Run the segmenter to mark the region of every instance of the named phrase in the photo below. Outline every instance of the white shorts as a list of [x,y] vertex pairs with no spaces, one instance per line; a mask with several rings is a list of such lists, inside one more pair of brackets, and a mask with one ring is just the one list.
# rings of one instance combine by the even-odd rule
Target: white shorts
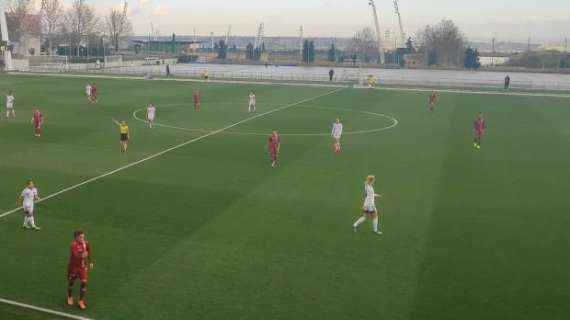
[[341,139],[341,135],[333,135],[333,138],[338,141]]
[[34,206],[32,205],[25,205],[23,206],[24,212],[25,213],[31,215],[33,215]]
[[147,116],[148,121],[154,122],[155,118],[155,116],[150,117],[152,116]]
[[6,107],[8,109],[13,109],[14,107],[14,105],[12,104],[7,104]]
[[367,213],[372,213],[376,212],[376,209],[375,204],[373,204],[365,203],[363,207],[363,211]]

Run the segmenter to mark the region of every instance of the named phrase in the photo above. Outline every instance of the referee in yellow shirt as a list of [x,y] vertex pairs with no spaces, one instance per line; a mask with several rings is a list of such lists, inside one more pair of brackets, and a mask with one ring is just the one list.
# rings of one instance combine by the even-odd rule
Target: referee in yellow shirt
[[118,126],[120,130],[120,134],[121,152],[125,153],[126,152],[128,148],[129,134],[129,128],[125,120],[120,122],[113,118],[113,122]]

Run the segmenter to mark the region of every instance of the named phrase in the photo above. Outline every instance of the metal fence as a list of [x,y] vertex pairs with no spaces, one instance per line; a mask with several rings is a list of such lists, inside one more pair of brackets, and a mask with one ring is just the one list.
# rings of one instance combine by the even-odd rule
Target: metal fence
[[[333,83],[350,84],[355,84],[363,81],[369,74],[375,76],[379,85],[398,86],[409,86],[442,88],[446,87],[499,89],[504,87],[503,74],[489,72],[471,73],[463,71],[396,70],[378,69],[336,68]],[[328,68],[316,67],[275,67],[232,65],[206,65],[198,64],[182,65],[170,65],[170,77],[177,78],[204,78],[206,72],[209,79],[262,81],[329,82]],[[54,73],[69,73],[124,76],[143,76],[151,78],[167,77],[166,70],[166,65],[146,65],[126,64],[120,67],[108,68],[99,68],[94,64],[70,64],[65,66],[57,65],[33,66],[26,71]],[[511,88],[518,89],[554,90],[570,90],[570,75],[520,73],[512,76]]]

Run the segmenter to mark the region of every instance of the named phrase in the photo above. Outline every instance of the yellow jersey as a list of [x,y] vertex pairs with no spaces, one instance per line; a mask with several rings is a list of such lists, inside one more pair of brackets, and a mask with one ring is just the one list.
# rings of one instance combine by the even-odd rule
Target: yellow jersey
[[120,127],[120,133],[123,134],[127,134],[129,133],[129,129],[128,125],[124,124],[124,125],[122,124],[118,127]]

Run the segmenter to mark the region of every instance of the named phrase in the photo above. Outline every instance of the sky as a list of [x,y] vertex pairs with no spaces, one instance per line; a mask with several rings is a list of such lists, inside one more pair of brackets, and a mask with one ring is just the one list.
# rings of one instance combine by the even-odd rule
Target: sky
[[[367,26],[374,27],[372,13],[366,0],[128,0],[135,35],[149,34],[151,22],[161,35],[168,35],[172,33],[190,35],[195,29],[198,34],[208,35],[212,32],[216,35],[224,35],[231,23],[233,35],[255,35],[259,23],[265,23],[265,34],[269,36],[297,36],[299,27],[303,25],[307,37],[350,37],[357,31]],[[547,43],[562,43],[565,37],[570,38],[570,0],[398,0],[406,33],[412,35],[425,25],[434,24],[443,19],[451,19],[457,24],[470,41],[487,41],[494,37],[501,41],[526,41],[529,36],[536,42]],[[380,13],[381,29],[395,32],[399,30],[397,18],[394,13],[393,0],[374,0]],[[124,0],[86,0],[89,4],[93,5],[100,14],[104,14],[112,7],[120,5]],[[68,6],[73,0],[60,0]]]

